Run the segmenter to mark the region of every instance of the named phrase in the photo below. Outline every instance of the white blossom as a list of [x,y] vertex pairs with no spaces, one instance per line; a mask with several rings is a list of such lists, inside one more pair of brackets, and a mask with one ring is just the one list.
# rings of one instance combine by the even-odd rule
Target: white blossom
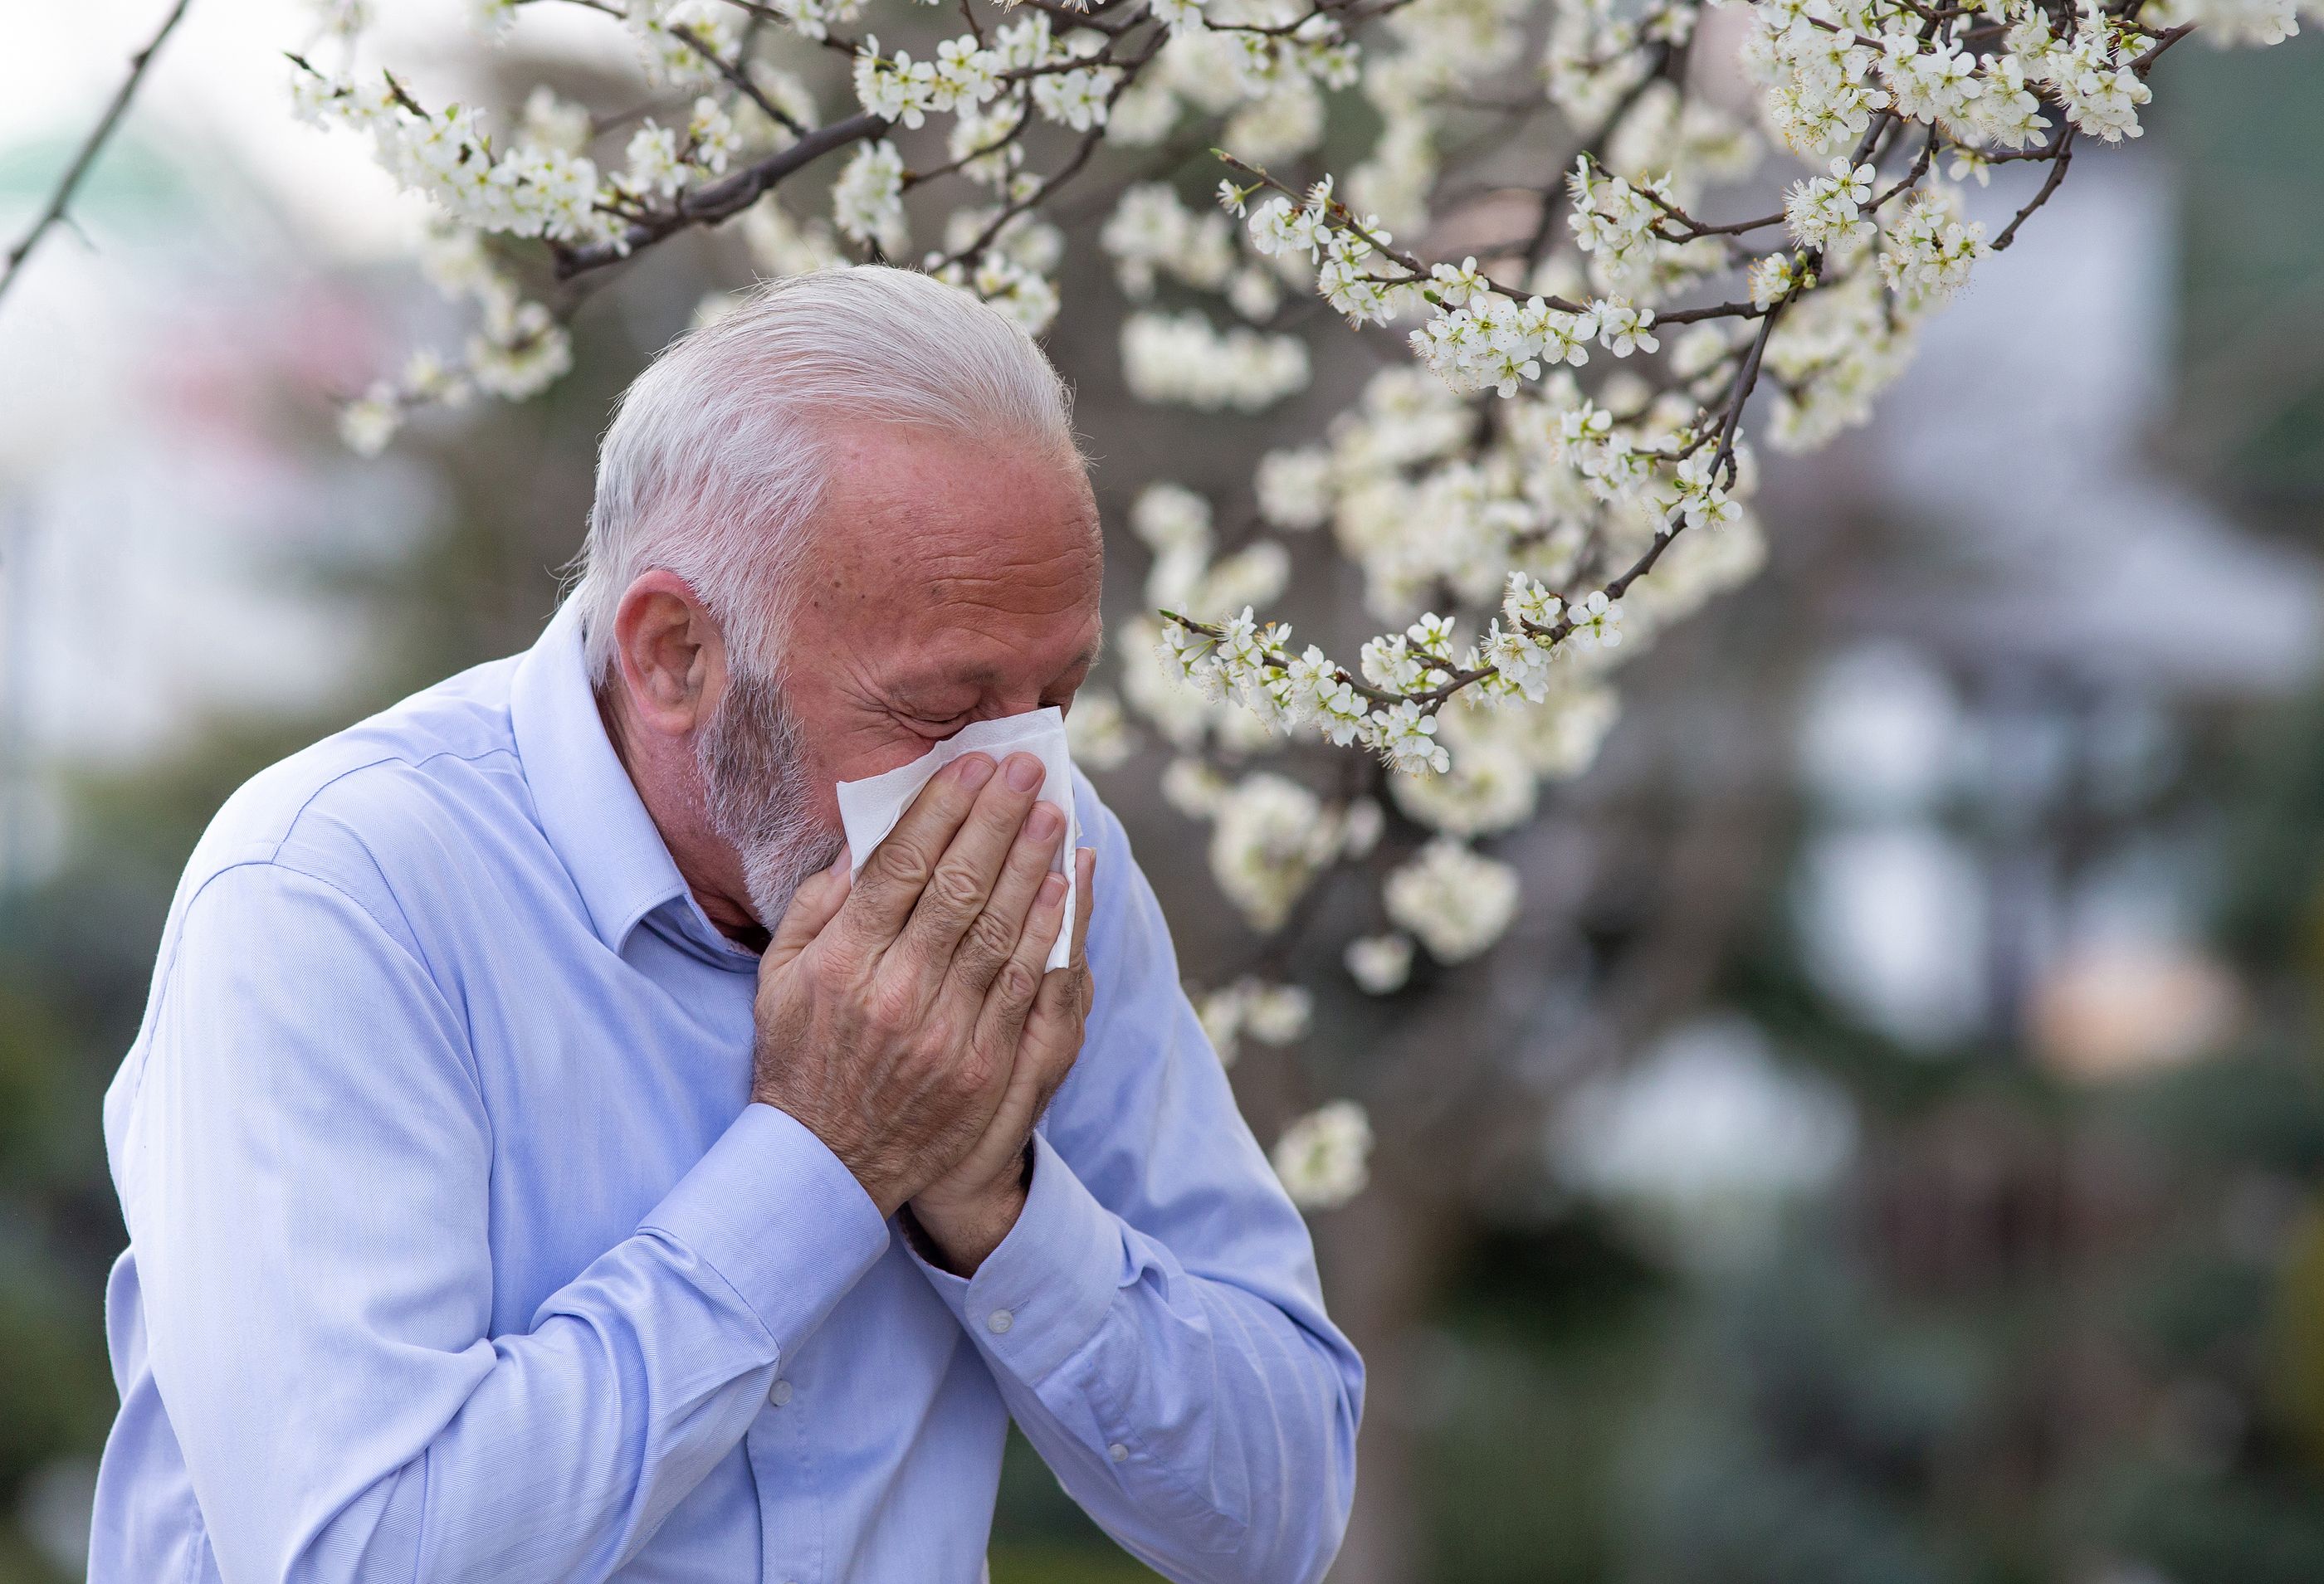
[[383,383],[374,386],[366,395],[341,407],[337,420],[338,432],[349,448],[364,456],[375,456],[384,450],[401,426],[403,418],[392,387]]
[[1761,113],[1778,140],[1801,155],[1827,159],[1859,143],[1869,127],[1872,115],[1890,106],[1890,94],[1879,85],[1873,68],[1878,54],[1850,30],[1837,27],[1833,8],[1821,0],[1776,0],[1753,6],[1753,28],[1744,51],[1745,67],[1767,87]]
[[1197,310],[1179,314],[1134,313],[1123,325],[1121,346],[1125,379],[1135,396],[1148,402],[1185,405],[1205,410],[1259,411],[1307,385],[1311,372],[1305,345],[1294,336],[1267,336],[1240,327],[1220,333]]
[[848,262],[832,225],[817,217],[802,223],[792,216],[775,194],[768,194],[744,213],[741,227],[752,261],[761,273],[777,278],[842,267]]
[[1246,1032],[1264,1045],[1281,1045],[1293,1043],[1305,1036],[1312,1023],[1313,999],[1307,990],[1296,985],[1253,981],[1247,984],[1244,1025]]
[[706,97],[696,100],[687,128],[687,157],[693,165],[713,174],[723,173],[741,143],[733,120],[715,99]]
[[830,26],[835,23],[844,25],[855,22],[862,14],[862,0],[769,0],[773,8],[789,19],[793,30],[807,39],[819,41],[828,37]]
[[1397,777],[1390,784],[1390,794],[1400,809],[1417,823],[1450,834],[1471,837],[1513,828],[1532,818],[1536,804],[1536,783],[1533,771],[1519,754],[1498,742],[1487,739],[1463,746],[1451,756],[1450,769],[1440,775]]
[[939,91],[934,62],[924,60],[914,62],[908,51],[899,51],[891,57],[881,56],[877,35],[867,36],[854,57],[853,81],[857,100],[864,110],[885,120],[916,129],[922,125]]
[[309,0],[318,25],[324,34],[350,39],[368,30],[374,18],[370,0]]
[[1388,878],[1382,896],[1390,920],[1416,937],[1436,960],[1451,965],[1478,956],[1500,938],[1515,917],[1519,889],[1516,871],[1504,862],[1484,857],[1452,837],[1437,837]]
[[1074,762],[1087,769],[1102,772],[1120,768],[1136,750],[1123,707],[1116,695],[1104,690],[1084,687],[1078,693],[1065,719],[1070,751]]
[[546,84],[535,85],[525,100],[521,124],[521,136],[530,146],[576,157],[585,152],[593,129],[587,106],[563,98]]
[[1216,289],[1226,281],[1236,262],[1228,216],[1214,211],[1197,213],[1185,207],[1166,183],[1140,183],[1127,188],[1100,235],[1100,244],[1116,262],[1117,277],[1127,293],[1140,300],[1151,295],[1157,277],[1167,276],[1201,289]]
[[900,253],[908,244],[901,198],[903,161],[894,144],[884,140],[860,146],[834,185],[832,197],[834,221],[844,235],[859,241],[873,241],[890,253]]
[[1884,34],[1881,70],[1898,113],[1918,121],[1934,121],[1956,129],[1974,126],[1978,102],[1987,87],[1978,73],[1978,58],[1950,37],[1926,41],[1913,32],[1898,31]]
[[1166,800],[1179,812],[1191,819],[1208,820],[1215,815],[1233,785],[1210,764],[1198,758],[1180,757],[1167,767],[1159,786]]
[[2042,112],[2042,102],[2031,89],[2024,59],[2005,53],[1987,61],[1983,71],[1983,89],[1975,101],[1975,134],[2011,150],[2021,150],[2038,143],[2052,123]]
[[1326,111],[1323,98],[1306,79],[1293,79],[1243,105],[1221,130],[1221,141],[1242,157],[1259,162],[1276,163],[1309,152],[1321,140],[1325,127]]
[[632,135],[626,148],[627,167],[622,179],[624,189],[632,194],[672,197],[687,184],[687,168],[679,154],[678,135],[674,129],[659,126],[649,117]]
[[1862,216],[1862,207],[1871,201],[1877,172],[1870,163],[1851,167],[1845,158],[1834,158],[1826,175],[1794,184],[1786,196],[1784,211],[1787,226],[1795,242],[1803,249],[1826,250],[1840,247],[1872,235],[1875,226]]
[[1188,995],[1204,1035],[1222,1066],[1232,1067],[1238,1058],[1245,1005],[1239,987],[1231,987],[1204,994],[1189,987]]
[[1372,1131],[1364,1110],[1353,1101],[1335,1101],[1289,1124],[1271,1152],[1271,1162],[1288,1195],[1304,1210],[1323,1210],[1337,1207],[1356,1197],[1368,1184]]
[[1200,1022],[1224,1065],[1233,1065],[1243,1035],[1264,1045],[1282,1046],[1305,1037],[1312,1019],[1312,997],[1303,987],[1246,976],[1223,988],[1207,992],[1189,991]]
[[487,302],[483,324],[466,345],[467,367],[478,388],[509,400],[521,400],[540,391],[568,370],[572,362],[569,337],[562,326],[555,323],[546,305],[509,297]]
[[710,83],[718,78],[717,67],[705,53],[732,60],[741,41],[734,10],[714,0],[680,0],[666,6],[658,0],[632,0],[624,14],[640,47],[650,78],[677,83]]
[[1268,934],[1280,926],[1310,882],[1337,854],[1338,833],[1321,800],[1299,783],[1268,771],[1243,778],[1222,796],[1215,810],[1209,860],[1213,878],[1222,892],[1255,930]]
[[1636,23],[1618,12],[1610,0],[1574,0],[1554,10],[1545,61],[1550,99],[1581,125],[1594,125],[1603,120],[1647,69],[1637,51],[1638,37]]
[[1755,260],[1748,274],[1748,293],[1756,308],[1765,310],[1789,294],[1803,277],[1802,262],[1788,253],[1778,252]]
[[1301,531],[1320,526],[1330,515],[1333,467],[1331,455],[1320,447],[1268,452],[1261,459],[1253,483],[1261,513],[1268,522],[1279,527]]
[[1947,196],[1917,194],[1888,233],[1879,262],[1883,280],[1908,307],[1918,309],[1944,300],[1961,289],[1977,261],[1990,253],[1982,223],[1963,220],[1957,202]]
[[1655,318],[1651,310],[1634,306],[1622,297],[1593,300],[1588,318],[1595,325],[1600,344],[1618,357],[1628,357],[1635,348],[1651,352],[1659,350],[1659,339],[1648,332]]
[[1110,140],[1127,147],[1148,147],[1161,143],[1176,127],[1181,116],[1181,104],[1167,81],[1159,73],[1150,72],[1136,79],[1117,94],[1108,113],[1106,124]]
[[1412,773],[1429,769],[1440,773],[1449,768],[1449,753],[1434,740],[1440,725],[1436,716],[1408,700],[1370,713],[1360,732],[1361,740],[1375,750],[1392,769]]
[[2280,43],[2300,32],[2299,7],[2293,0],[2167,0],[2163,4],[2147,5],[2140,14],[2142,20],[2158,28],[2192,23],[2200,35],[2219,49],[2235,46],[2266,47]]
[[1092,66],[1035,78],[1031,91],[1032,102],[1044,118],[1083,133],[1103,124],[1107,118],[1112,91],[1120,78],[1115,69]]
[[1343,956],[1344,966],[1361,990],[1375,996],[1388,995],[1404,987],[1409,977],[1414,957],[1414,944],[1408,936],[1397,934],[1356,938],[1348,944]]
[[1566,617],[1572,627],[1567,641],[1584,650],[1601,647],[1609,649],[1618,647],[1622,640],[1621,623],[1624,614],[1622,605],[1600,589],[1568,607]]

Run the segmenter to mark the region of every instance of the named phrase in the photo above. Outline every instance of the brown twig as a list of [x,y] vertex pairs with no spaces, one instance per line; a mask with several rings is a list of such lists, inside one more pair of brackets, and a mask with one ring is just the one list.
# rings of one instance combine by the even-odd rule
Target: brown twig
[[2076,129],[2070,122],[2063,129],[2053,152],[2050,171],[2043,184],[2034,198],[2019,210],[1992,245],[1995,252],[2004,251],[2010,246],[2020,228],[2032,214],[2046,203],[2063,180],[2071,160]]
[[[1026,195],[1005,205],[969,244],[930,266],[930,273],[976,261],[987,251],[1007,226],[1019,216],[1040,206],[1058,189],[1072,180],[1086,164],[1104,138],[1105,124],[1101,123],[1088,130],[1069,159]],[[1111,59],[1111,45],[1103,55],[1074,63],[1081,66],[1111,65],[1121,74],[1108,94],[1109,107],[1135,80],[1139,72],[1152,60],[1169,36],[1168,29],[1157,25],[1137,54],[1118,62]]]
[[561,281],[620,262],[638,250],[692,226],[715,225],[742,210],[790,175],[830,152],[885,133],[890,123],[867,112],[808,132],[794,144],[717,181],[680,194],[670,208],[641,216],[630,226],[621,243],[595,243],[578,247],[559,246],[555,252],[557,275]]
[[1541,208],[1525,251],[1525,262],[1530,271],[1547,253],[1565,189],[1564,172],[1579,159],[1587,158],[1595,163],[1628,114],[1655,82],[1662,79],[1677,54],[1669,44],[1661,44],[1648,69],[1621,97],[1588,142],[1560,167],[1559,173],[1540,190]]
[[22,238],[9,251],[0,275],[0,298],[4,296],[32,253],[49,230],[65,221],[69,202],[131,103],[156,54],[188,10],[190,0],[178,0],[147,44],[132,57],[128,73],[115,95],[63,174],[51,198]]
[[797,136],[804,136],[807,129],[797,119],[773,104],[750,78],[745,64],[728,61],[719,54],[687,24],[671,24],[669,31],[712,66],[730,85],[745,97],[767,116]]
[[2196,23],[2188,22],[2149,35],[2155,40],[2154,46],[2141,55],[2132,64],[2132,70],[2143,79],[2163,53],[2194,30]]
[[1019,140],[1031,125],[1035,118],[1030,105],[1019,102],[1019,115],[1007,133],[991,142],[942,165],[925,171],[906,171],[902,185],[908,190],[921,184],[953,173],[977,161],[999,152]]

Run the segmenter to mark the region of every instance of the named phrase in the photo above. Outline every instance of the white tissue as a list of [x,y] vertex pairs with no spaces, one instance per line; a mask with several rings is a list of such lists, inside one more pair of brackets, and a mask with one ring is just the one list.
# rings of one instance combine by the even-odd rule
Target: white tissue
[[1070,957],[1072,928],[1076,908],[1078,827],[1074,813],[1071,763],[1062,711],[1054,706],[1023,714],[972,723],[918,759],[879,776],[837,784],[836,794],[853,872],[859,872],[869,855],[891,831],[924,785],[944,767],[964,754],[982,751],[999,763],[1016,751],[1028,752],[1042,760],[1047,774],[1038,799],[1057,806],[1065,818],[1065,832],[1051,867],[1067,879],[1064,923],[1046,965],[1051,970],[1065,966]]

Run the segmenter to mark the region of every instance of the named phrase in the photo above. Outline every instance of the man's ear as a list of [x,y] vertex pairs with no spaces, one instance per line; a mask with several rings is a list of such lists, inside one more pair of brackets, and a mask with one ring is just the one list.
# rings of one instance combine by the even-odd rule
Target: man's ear
[[685,581],[666,569],[646,571],[628,586],[616,608],[613,631],[615,655],[631,720],[639,728],[672,738],[686,737],[706,720],[724,690],[727,673],[723,635],[708,610]]

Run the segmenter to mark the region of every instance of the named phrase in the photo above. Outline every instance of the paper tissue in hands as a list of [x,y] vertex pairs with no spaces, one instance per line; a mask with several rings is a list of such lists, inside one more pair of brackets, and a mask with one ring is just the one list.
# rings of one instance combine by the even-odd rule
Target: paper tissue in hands
[[1065,817],[1065,831],[1051,866],[1067,880],[1064,923],[1046,965],[1049,969],[1065,967],[1071,953],[1073,923],[1076,911],[1078,826],[1074,813],[1071,762],[1062,711],[1054,706],[1022,714],[972,723],[916,760],[881,775],[836,785],[837,798],[853,872],[859,872],[869,855],[890,833],[924,785],[947,764],[969,752],[984,751],[998,764],[1015,752],[1028,752],[1042,760],[1047,771],[1038,798],[1058,806]]

